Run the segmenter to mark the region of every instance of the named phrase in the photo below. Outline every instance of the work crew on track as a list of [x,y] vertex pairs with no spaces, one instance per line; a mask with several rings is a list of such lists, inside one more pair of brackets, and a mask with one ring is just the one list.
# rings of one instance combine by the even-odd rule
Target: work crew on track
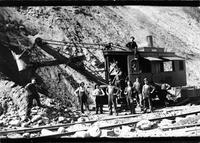
[[[153,112],[153,108],[152,101],[151,97],[155,90],[153,83],[149,82],[147,78],[144,78],[144,83],[142,87],[140,81],[139,83],[139,78],[136,78],[136,79],[133,85],[130,80],[127,80],[127,85],[123,91],[125,91],[123,93],[125,96],[127,106],[126,104],[126,106],[129,111],[130,109],[130,114],[134,114],[136,113],[135,109],[137,106],[140,107],[144,114],[145,113],[146,113],[148,108],[151,111],[149,112]],[[122,89],[113,84],[111,80],[109,80],[109,84],[106,87],[106,94],[108,98],[108,101],[109,115],[112,115],[113,113],[113,105],[114,107],[114,112],[117,116],[118,115],[117,104],[118,99],[119,99],[122,92]],[[105,96],[103,89],[101,89],[99,85],[95,85],[95,88],[93,92],[93,96],[95,96],[96,108],[96,114],[98,114],[99,109],[101,114],[103,113],[103,105],[102,101]],[[81,105],[82,107],[84,102],[86,103],[86,100],[87,97],[84,98],[84,93],[81,93],[79,98],[83,97],[82,98]],[[75,92],[81,91],[80,89],[77,89]],[[82,83],[81,88],[85,85],[83,84]],[[86,91],[82,89],[82,92],[84,92]],[[81,112],[82,110],[83,112],[83,107],[82,108]],[[88,105],[86,104],[86,108]]]

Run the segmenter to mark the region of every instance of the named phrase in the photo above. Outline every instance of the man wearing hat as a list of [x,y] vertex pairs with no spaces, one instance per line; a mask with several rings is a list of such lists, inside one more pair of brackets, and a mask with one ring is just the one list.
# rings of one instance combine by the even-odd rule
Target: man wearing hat
[[127,47],[132,51],[134,51],[135,56],[136,55],[138,46],[137,45],[137,44],[134,40],[136,39],[132,36],[130,37],[131,41],[132,42],[127,43],[126,46]]

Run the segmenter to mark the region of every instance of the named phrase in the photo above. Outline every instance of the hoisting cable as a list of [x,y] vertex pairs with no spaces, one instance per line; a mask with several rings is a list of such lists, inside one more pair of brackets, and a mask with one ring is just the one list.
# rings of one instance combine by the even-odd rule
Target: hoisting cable
[[[48,42],[48,44],[54,45],[58,45],[65,46],[67,44],[61,43],[52,43]],[[88,47],[83,47],[81,48],[92,49],[103,50],[103,48],[98,49],[100,48]],[[71,42],[70,44],[72,44]],[[65,41],[65,43],[66,43],[66,42]]]
[[96,45],[99,46],[97,45],[105,46],[107,44],[102,43],[104,44],[98,44],[90,43],[86,43],[72,42],[60,41],[54,40],[50,40],[42,39],[45,41],[50,42],[54,42],[68,44],[75,44],[73,43],[77,44],[90,45]]
[[[90,45],[93,46],[91,45],[98,46],[104,46],[104,47],[108,44],[102,43],[103,44],[98,43],[100,44],[89,43],[85,43],[73,42],[60,41],[54,40],[48,40],[44,39],[42,40],[48,42],[48,44],[56,45],[60,45],[64,46],[68,44],[74,44],[72,45],[77,44],[86,45]],[[112,45],[112,47],[125,51],[128,51],[124,49],[117,45]],[[99,50],[97,49],[104,50],[104,48],[99,48],[89,47],[83,47],[81,48],[92,49],[96,49]]]

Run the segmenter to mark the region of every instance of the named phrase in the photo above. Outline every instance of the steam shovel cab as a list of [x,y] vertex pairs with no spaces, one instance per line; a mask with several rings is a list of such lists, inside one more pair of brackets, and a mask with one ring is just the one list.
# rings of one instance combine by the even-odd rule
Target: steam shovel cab
[[167,83],[171,85],[173,87],[181,86],[185,86],[186,84],[186,71],[185,62],[184,58],[178,56],[173,52],[166,52],[165,53],[164,48],[159,48],[153,47],[153,43],[152,36],[147,36],[148,47],[144,47],[138,48],[137,54],[135,56],[133,51],[117,51],[113,49],[107,50],[103,52],[105,60],[105,75],[107,83],[109,79],[113,80],[114,76],[113,76],[109,74],[110,68],[110,66],[113,61],[117,61],[118,63],[118,67],[120,68],[124,75],[123,77],[128,77],[133,83],[138,76],[139,79],[141,83],[146,76],[150,82],[151,81],[152,81],[156,83]]

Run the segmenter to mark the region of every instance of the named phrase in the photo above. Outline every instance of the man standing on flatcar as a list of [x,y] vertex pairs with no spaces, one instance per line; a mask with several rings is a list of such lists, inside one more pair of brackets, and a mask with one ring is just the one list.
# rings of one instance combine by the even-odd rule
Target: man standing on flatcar
[[131,42],[129,42],[126,44],[126,48],[127,46],[130,50],[134,51],[134,55],[136,56],[137,52],[137,47],[138,49],[137,43],[133,40],[135,39],[132,35],[131,38]]

